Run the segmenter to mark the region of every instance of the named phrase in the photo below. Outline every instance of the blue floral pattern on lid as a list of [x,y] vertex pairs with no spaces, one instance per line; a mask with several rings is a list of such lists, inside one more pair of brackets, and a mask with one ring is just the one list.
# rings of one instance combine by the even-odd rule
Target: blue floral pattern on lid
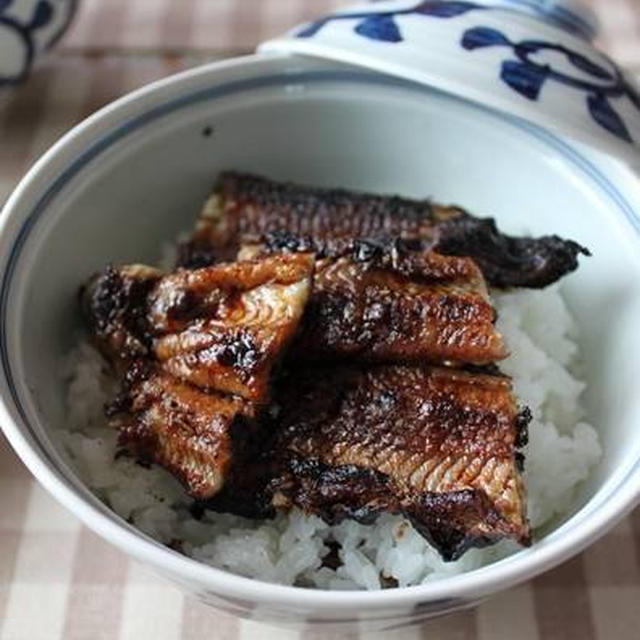
[[[634,142],[623,120],[611,104],[610,99],[626,95],[636,107],[640,110],[640,97],[632,86],[628,84],[618,68],[612,63],[606,68],[583,55],[559,44],[537,40],[511,41],[501,32],[495,29],[481,26],[466,30],[460,42],[465,49],[470,50],[493,46],[502,46],[510,48],[515,56],[516,60],[505,60],[502,64],[500,77],[506,84],[526,98],[533,100],[537,100],[544,84],[548,81],[554,81],[586,93],[586,104],[591,117],[601,126],[613,134],[628,142]],[[592,78],[588,80],[556,70],[549,64],[541,64],[533,60],[531,56],[541,52],[553,52],[561,55],[579,72]]]
[[343,13],[331,15],[312,23],[297,33],[297,37],[302,38],[312,37],[325,26],[331,22],[339,20],[359,20],[354,29],[356,33],[370,39],[388,42],[400,42],[404,39],[395,20],[396,17],[406,15],[421,15],[442,18],[453,18],[473,10],[484,9],[485,7],[473,2],[446,0],[428,1],[422,2],[411,8],[388,11],[370,11],[354,13]]
[[503,9],[526,12],[575,34],[591,39],[595,33],[595,25],[575,11],[571,11],[557,2],[549,2],[542,0],[490,0],[486,1],[426,0],[413,7],[391,11],[348,13],[335,14],[314,22],[298,33],[298,37],[310,37],[331,21],[350,19],[363,19],[356,28],[356,32],[367,37],[396,43],[403,39],[393,17],[404,15],[424,15],[442,18],[452,18],[473,10],[486,9]]
[[[626,95],[635,107],[640,110],[640,97],[613,62],[608,61],[607,67],[595,62],[586,56],[563,45],[554,42],[536,39],[513,42],[499,30],[481,25],[467,30],[462,34],[460,45],[468,51],[488,47],[502,46],[511,48],[516,58],[502,61],[499,77],[508,86],[526,99],[537,101],[546,82],[553,81],[586,94],[586,107],[591,119],[601,127],[625,142],[634,142],[627,126],[611,101]],[[359,36],[386,44],[395,44],[404,42],[404,36],[396,19],[401,16],[420,16],[443,19],[451,19],[476,11],[488,11],[516,6],[522,6],[542,13],[542,17],[552,16],[559,23],[556,13],[566,21],[571,17],[576,25],[578,17],[556,3],[542,3],[536,0],[495,0],[486,3],[446,0],[427,0],[406,8],[376,10],[374,5],[371,10],[333,14],[308,25],[296,33],[297,38],[312,38],[332,21],[355,21],[353,31]],[[542,64],[535,61],[532,56],[542,52],[558,54],[572,66],[578,73],[574,75],[556,70],[549,64]],[[582,28],[586,34],[587,25]],[[589,78],[584,80],[580,74]]]

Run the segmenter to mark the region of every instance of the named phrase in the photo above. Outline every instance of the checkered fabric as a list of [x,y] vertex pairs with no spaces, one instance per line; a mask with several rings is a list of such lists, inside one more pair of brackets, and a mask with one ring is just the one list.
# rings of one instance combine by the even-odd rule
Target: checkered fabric
[[[210,609],[153,575],[92,534],[36,484],[0,435],[0,640],[106,640],[239,639],[285,640],[304,636],[238,620]],[[294,24],[345,3],[334,0],[82,0],[79,14],[65,38],[22,87],[0,94],[0,200],[1,204],[26,168],[64,131],[105,103],[145,83],[206,60],[249,52],[258,42]],[[630,640],[640,638],[640,509],[584,553],[564,565],[520,587],[506,591],[476,609],[404,630],[383,635],[392,640],[426,638],[449,640],[592,640]],[[640,78],[640,0],[588,0],[602,22],[600,44],[635,76]]]

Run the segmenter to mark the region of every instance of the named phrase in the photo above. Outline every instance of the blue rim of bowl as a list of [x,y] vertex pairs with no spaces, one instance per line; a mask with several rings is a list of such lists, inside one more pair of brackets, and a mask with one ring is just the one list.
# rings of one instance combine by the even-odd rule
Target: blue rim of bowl
[[[7,312],[12,278],[29,234],[50,203],[71,179],[75,177],[87,163],[93,160],[127,135],[162,117],[187,106],[244,92],[288,85],[292,82],[309,84],[341,82],[408,89],[418,93],[442,95],[498,117],[509,124],[529,134],[557,152],[582,172],[613,202],[640,236],[640,217],[620,191],[595,165],[575,149],[552,133],[517,117],[497,113],[491,109],[414,82],[363,71],[292,71],[231,82],[200,90],[179,98],[170,100],[134,117],[98,138],[54,179],[33,207],[15,237],[0,286],[0,363],[11,397],[28,433],[37,447],[37,454],[62,476],[65,482],[73,484],[66,471],[62,469],[43,444],[34,427],[29,420],[14,380],[7,341]],[[618,481],[605,492],[600,491],[562,526],[576,525],[583,519],[579,516],[588,504],[593,509],[604,504],[634,475],[640,471],[640,456],[628,466]],[[145,542],[161,547],[170,553],[175,553],[149,538],[143,536]],[[501,564],[513,558],[515,554],[497,562]],[[261,582],[255,579],[234,576],[252,582]],[[470,576],[484,567],[466,573]],[[420,589],[419,585],[404,590]],[[297,587],[286,587],[292,589],[301,589]]]

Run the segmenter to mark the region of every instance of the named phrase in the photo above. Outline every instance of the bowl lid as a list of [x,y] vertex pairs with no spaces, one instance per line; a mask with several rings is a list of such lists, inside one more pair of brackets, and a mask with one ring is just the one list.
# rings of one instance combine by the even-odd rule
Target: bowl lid
[[640,158],[640,95],[613,61],[593,47],[591,41],[597,30],[597,24],[590,10],[569,0],[478,0],[471,1],[380,0],[341,10],[296,28],[279,38],[263,43],[258,50],[307,55],[346,62],[421,83],[524,119],[637,165]]

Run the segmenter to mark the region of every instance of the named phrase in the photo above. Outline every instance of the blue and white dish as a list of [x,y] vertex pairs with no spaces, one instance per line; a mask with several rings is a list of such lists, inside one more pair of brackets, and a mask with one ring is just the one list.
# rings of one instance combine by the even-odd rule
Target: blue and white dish
[[541,0],[483,0],[465,1],[393,0],[372,3],[342,10],[295,29],[282,38],[262,44],[261,50],[309,55],[351,63],[424,84],[524,119],[633,162],[637,161],[640,146],[640,95],[616,64],[592,46],[591,41],[596,32],[595,21],[589,12],[568,2],[548,2]]
[[[557,79],[580,73],[581,82],[604,81],[604,60],[596,58],[586,38],[594,27],[588,19],[553,13],[551,3],[526,2],[527,13],[509,11],[497,0],[488,9],[459,2],[422,2],[422,14],[327,18],[263,47],[260,54],[203,66],[160,81],[119,99],[70,131],[32,167],[11,196],[0,217],[0,425],[18,454],[44,487],[89,527],[132,557],[147,564],[215,607],[244,617],[298,628],[390,629],[472,605],[494,593],[531,578],[567,559],[596,540],[640,502],[640,401],[637,368],[640,357],[640,193],[635,158],[639,116],[625,80],[606,67],[624,92],[591,94]],[[316,590],[265,583],[205,565],[161,545],[119,517],[89,490],[64,452],[59,429],[67,418],[60,364],[79,325],[74,300],[86,276],[110,262],[155,261],[164,243],[192,225],[216,173],[231,167],[297,182],[423,197],[432,196],[496,218],[500,227],[510,232],[556,233],[587,245],[593,254],[564,284],[565,296],[580,325],[588,420],[599,428],[605,456],[564,514],[528,548],[479,569],[414,586],[373,592]],[[522,80],[527,59],[548,54],[554,59],[545,79]],[[378,13],[419,6],[414,2],[380,2],[365,7]],[[399,48],[417,36],[434,46],[433,52]],[[516,49],[505,40],[555,43]],[[512,105],[520,102],[531,107],[530,118]],[[456,36],[455,54],[448,58],[450,38]],[[425,24],[435,25],[428,41]],[[570,95],[566,113],[559,107]],[[544,3],[548,15],[534,9]],[[569,127],[569,113],[578,120]]]
[[36,59],[47,49],[60,38],[68,26],[75,12],[77,0],[0,0],[0,86],[16,83],[26,78]]

